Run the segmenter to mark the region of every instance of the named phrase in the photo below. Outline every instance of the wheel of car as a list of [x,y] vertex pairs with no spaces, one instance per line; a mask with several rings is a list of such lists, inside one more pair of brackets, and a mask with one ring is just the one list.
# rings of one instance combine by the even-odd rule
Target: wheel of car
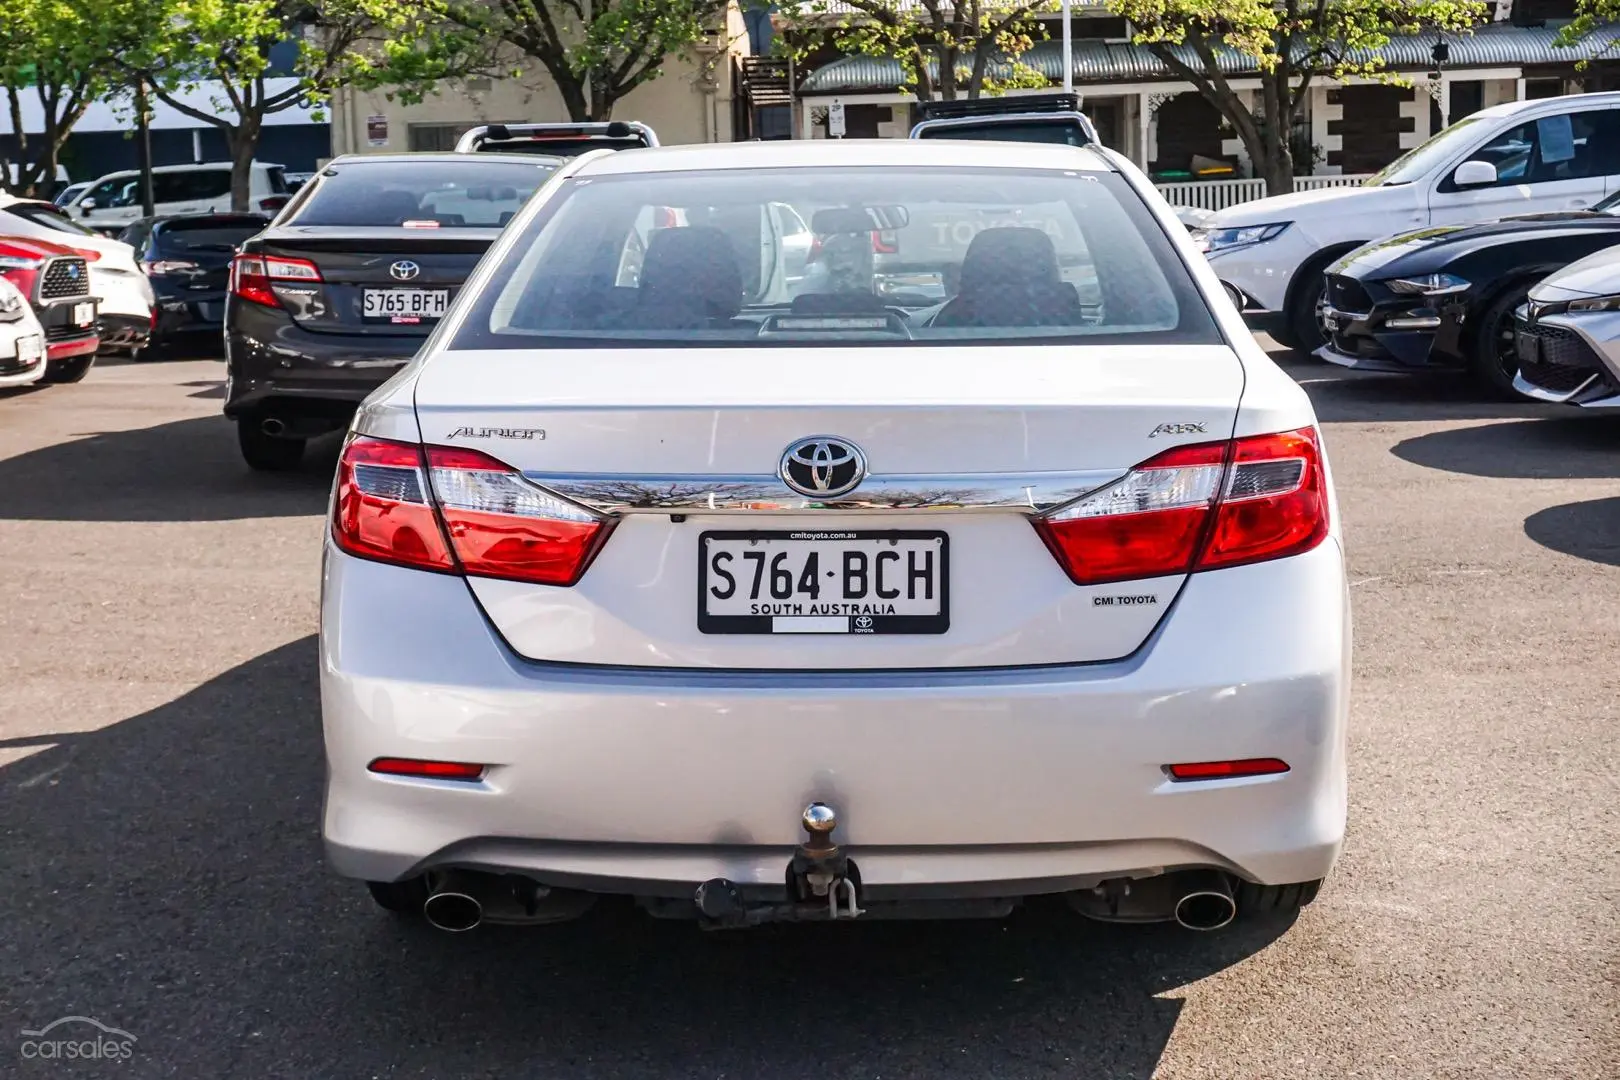
[[67,384],[80,382],[85,378],[93,365],[95,358],[94,353],[61,360],[48,361],[45,373],[42,378],[43,382],[55,384]]
[[[1326,303],[1326,283],[1322,276],[1328,261],[1324,257],[1306,265],[1300,272],[1304,276],[1286,312],[1287,331],[1291,338],[1287,341],[1276,339],[1294,350],[1312,353],[1326,341],[1322,313]],[[1308,282],[1314,282],[1315,286],[1311,287]]]
[[427,888],[423,878],[417,877],[395,882],[383,882],[367,881],[366,886],[373,900],[384,909],[394,913],[414,915],[420,913],[427,898]]
[[260,419],[253,417],[244,417],[237,421],[238,440],[243,459],[253,469],[261,471],[288,471],[296,468],[302,463],[306,440],[275,437],[265,434],[260,427]]
[[1279,915],[1298,910],[1314,901],[1319,893],[1322,880],[1283,885],[1261,885],[1239,880],[1234,895],[1239,918],[1262,918]]
[[1469,366],[1475,379],[1499,396],[1511,399],[1524,398],[1512,386],[1518,370],[1518,360],[1515,343],[1514,310],[1526,302],[1530,282],[1509,287],[1488,306],[1475,324],[1476,330],[1470,351]]

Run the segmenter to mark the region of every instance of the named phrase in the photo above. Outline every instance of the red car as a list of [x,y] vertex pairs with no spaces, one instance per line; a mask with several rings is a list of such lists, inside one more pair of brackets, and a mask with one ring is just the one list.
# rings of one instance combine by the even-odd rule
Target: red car
[[71,383],[81,381],[90,369],[100,342],[97,326],[98,299],[90,294],[90,277],[86,258],[70,247],[36,238],[0,236],[0,276],[4,276],[30,301],[45,332],[47,367],[43,382]]

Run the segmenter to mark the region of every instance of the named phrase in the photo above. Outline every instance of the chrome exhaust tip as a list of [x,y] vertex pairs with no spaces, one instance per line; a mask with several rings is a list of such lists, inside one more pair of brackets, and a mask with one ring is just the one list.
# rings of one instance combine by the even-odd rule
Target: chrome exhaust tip
[[1217,871],[1199,871],[1185,875],[1183,881],[1183,889],[1174,906],[1173,915],[1176,922],[1184,928],[1199,931],[1211,931],[1223,928],[1230,924],[1236,916],[1236,905],[1227,876]]
[[442,876],[434,884],[423,906],[424,917],[434,928],[453,933],[471,931],[483,922],[483,904],[472,892],[469,876],[452,872]]

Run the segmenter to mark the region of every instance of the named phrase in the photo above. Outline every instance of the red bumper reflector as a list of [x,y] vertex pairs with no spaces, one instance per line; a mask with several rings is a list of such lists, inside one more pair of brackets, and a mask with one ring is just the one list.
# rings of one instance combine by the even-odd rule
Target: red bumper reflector
[[1289,771],[1287,763],[1274,757],[1225,761],[1173,764],[1165,766],[1165,770],[1173,780],[1180,781],[1208,780],[1277,774]]
[[378,758],[368,766],[369,771],[389,775],[464,781],[475,781],[481,779],[486,767],[480,764],[393,758]]

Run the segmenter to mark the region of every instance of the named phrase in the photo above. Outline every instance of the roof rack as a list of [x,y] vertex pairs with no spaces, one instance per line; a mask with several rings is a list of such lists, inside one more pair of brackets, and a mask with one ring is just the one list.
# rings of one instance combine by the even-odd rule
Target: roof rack
[[458,140],[455,150],[462,153],[502,151],[559,152],[577,148],[575,152],[600,148],[624,149],[660,146],[659,140],[651,127],[634,121],[612,121],[608,122],[570,123],[493,124],[471,127]]

